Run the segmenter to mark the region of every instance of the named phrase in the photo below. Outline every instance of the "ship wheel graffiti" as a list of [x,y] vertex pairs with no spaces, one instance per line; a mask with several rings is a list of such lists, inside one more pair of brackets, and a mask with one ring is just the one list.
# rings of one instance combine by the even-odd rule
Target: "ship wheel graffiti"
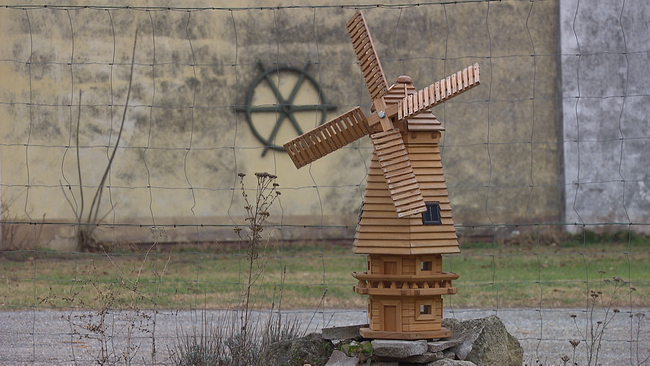
[[276,145],[275,141],[285,141],[287,136],[293,137],[302,135],[304,130],[308,130],[314,127],[315,123],[319,125],[326,121],[327,111],[335,109],[335,106],[327,104],[321,88],[315,79],[307,73],[310,63],[306,64],[304,68],[299,68],[288,65],[277,65],[267,69],[262,63],[257,63],[262,73],[252,82],[247,94],[244,106],[235,108],[236,110],[245,112],[246,119],[254,136],[264,145],[262,156],[266,154],[269,149],[280,151],[285,151],[283,147]]

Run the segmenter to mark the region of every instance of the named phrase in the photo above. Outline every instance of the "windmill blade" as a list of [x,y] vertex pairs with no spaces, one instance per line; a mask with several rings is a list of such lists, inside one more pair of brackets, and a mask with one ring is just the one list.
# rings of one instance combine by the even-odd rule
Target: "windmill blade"
[[351,39],[354,50],[357,56],[364,79],[372,100],[380,98],[386,94],[388,90],[388,85],[376,52],[364,17],[361,11],[357,11],[353,17],[348,21],[346,26]]
[[372,140],[378,160],[387,183],[391,197],[395,206],[396,212],[398,217],[405,217],[417,214],[426,211],[425,204],[408,156],[400,131],[397,128],[389,131],[377,133],[371,135]]
[[294,164],[298,169],[346,145],[351,143],[364,136],[372,132],[367,120],[360,107],[357,107],[352,110],[329,121],[315,128],[292,140],[283,145]]
[[413,117],[418,114],[438,105],[480,84],[479,71],[479,65],[476,63],[429,86],[417,92],[404,97],[403,100],[398,102],[397,115],[397,120],[400,121]]

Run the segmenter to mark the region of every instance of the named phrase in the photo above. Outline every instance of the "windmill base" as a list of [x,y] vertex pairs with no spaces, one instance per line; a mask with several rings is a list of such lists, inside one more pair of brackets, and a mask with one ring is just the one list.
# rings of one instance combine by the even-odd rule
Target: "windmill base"
[[372,339],[382,339],[405,340],[448,338],[452,336],[452,331],[444,327],[439,330],[431,331],[405,332],[391,331],[374,331],[369,328],[360,328],[360,334],[363,338]]

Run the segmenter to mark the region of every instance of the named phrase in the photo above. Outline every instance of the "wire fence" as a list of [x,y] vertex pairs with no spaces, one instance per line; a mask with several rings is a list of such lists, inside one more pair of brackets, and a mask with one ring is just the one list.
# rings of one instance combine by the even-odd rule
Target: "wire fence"
[[[605,364],[647,364],[647,312],[650,296],[647,239],[650,222],[650,175],[646,160],[650,154],[648,46],[650,7],[641,1],[483,1],[251,6],[246,2],[237,7],[151,6],[145,4],[89,5],[73,1],[66,3],[0,5],[0,172],[3,264],[1,306],[28,327],[13,325],[10,315],[0,325],[2,342],[24,353],[0,352],[0,364],[83,363],[98,359],[97,347],[113,363],[168,363],[161,350],[178,338],[156,316],[177,326],[196,309],[227,309],[239,306],[248,284],[246,273],[254,273],[256,307],[298,310],[311,326],[350,323],[364,317],[365,298],[348,292],[356,282],[348,273],[365,268],[365,259],[350,252],[367,181],[372,145],[363,138],[297,171],[281,148],[287,140],[359,105],[370,115],[371,102],[344,25],[357,9],[363,10],[389,85],[401,75],[410,75],[419,89],[476,62],[481,66],[481,85],[432,109],[445,128],[439,149],[462,254],[443,257],[444,269],[460,273],[459,294],[445,298],[445,316],[499,315],[524,346],[526,363],[561,364],[561,357],[572,352],[570,340],[590,341],[589,326],[604,320],[603,349]],[[261,192],[255,172],[270,172],[281,193],[269,208],[264,234],[270,234],[259,272],[246,269],[252,253],[238,234],[249,224],[245,198]],[[116,357],[113,340],[125,333],[144,339],[149,348]],[[57,340],[44,340],[50,320],[45,311],[61,311],[64,323],[55,325]],[[64,343],[65,353],[48,359],[41,346]],[[93,326],[106,323],[110,313],[112,326],[101,329]]]

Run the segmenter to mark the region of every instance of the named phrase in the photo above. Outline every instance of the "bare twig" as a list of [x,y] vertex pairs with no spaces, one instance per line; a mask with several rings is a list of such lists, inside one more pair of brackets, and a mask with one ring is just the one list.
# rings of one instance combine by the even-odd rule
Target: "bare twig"
[[[88,222],[94,222],[97,218],[100,203],[104,185],[116,154],[118,148],[125,123],[132,87],[134,64],[136,47],[139,28],[136,28],[132,53],[132,58],[130,68],[130,73],[127,94],[122,118],[116,142],[99,185],[92,202],[90,212],[88,218]],[[93,213],[93,208],[95,209]]]
[[105,168],[101,179],[96,190],[89,208],[85,222],[82,222],[86,210],[84,193],[82,169],[80,155],[80,146],[79,142],[82,102],[82,91],[79,92],[79,103],[77,120],[75,144],[77,159],[77,171],[79,186],[79,207],[73,204],[72,200],[76,202],[70,186],[68,186],[73,199],[71,199],[65,191],[61,182],[60,183],[64,196],[66,200],[72,209],[78,229],[76,236],[78,252],[87,248],[92,240],[94,231],[99,223],[107,216],[105,215],[98,219],[104,187],[116,155],[124,128],[132,88],[134,64],[138,33],[139,28],[136,29],[134,40],[130,72],[126,99],[117,139]]

